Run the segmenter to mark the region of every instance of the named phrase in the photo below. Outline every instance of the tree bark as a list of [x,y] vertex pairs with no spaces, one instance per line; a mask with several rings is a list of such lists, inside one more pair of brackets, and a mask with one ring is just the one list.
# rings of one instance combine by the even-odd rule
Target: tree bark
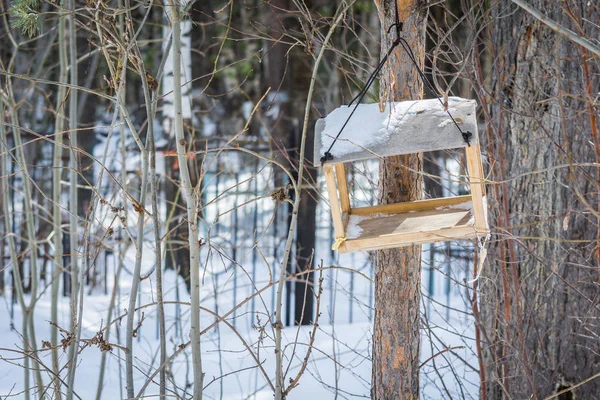
[[[65,109],[64,105],[66,94],[66,88],[61,86],[57,89],[55,129],[55,142],[53,160],[53,170],[52,205],[54,237],[54,264],[51,287],[51,321],[58,323],[58,307],[60,284],[60,279],[64,266],[63,260],[64,256],[62,244],[63,240],[62,223],[62,214],[60,203],[62,193],[61,180],[63,173],[63,132],[65,128]],[[62,12],[59,17],[58,27],[59,47],[59,82],[68,82],[68,65],[66,35],[66,22],[67,16]],[[52,367],[56,377],[60,374],[59,366],[58,341],[58,330],[56,326],[51,326],[52,358]],[[54,377],[54,395],[57,400],[62,400],[60,380]]]
[[[415,245],[411,247],[378,251],[375,260],[375,311],[373,339],[373,357],[371,398],[376,399],[419,399],[420,292],[421,278],[421,246]],[[381,162],[379,176],[379,200],[381,204],[395,203],[420,199],[422,195],[422,179],[418,171],[422,171],[422,154],[391,157]],[[380,95],[381,101],[417,99],[422,98],[423,87],[416,70],[400,46],[391,56],[382,73]],[[404,22],[402,35],[411,46],[419,64],[423,66],[425,42],[426,6],[417,0],[398,0],[399,20]],[[395,38],[395,29],[388,35],[387,30],[395,21],[395,0],[388,0],[377,4],[383,15],[381,30],[382,34],[382,56],[386,53]]]
[[[496,53],[491,55],[494,62],[494,100],[490,109],[491,120],[487,148],[490,156],[491,178],[503,183],[490,187],[491,226],[496,227],[481,285],[481,307],[487,333],[484,347],[488,398],[544,398],[572,386],[597,373],[600,342],[590,337],[590,332],[596,332],[600,312],[598,306],[598,268],[594,255],[598,228],[597,219],[591,215],[597,204],[598,184],[595,167],[580,164],[596,162],[594,129],[588,106],[592,100],[586,97],[585,54],[581,47],[558,35],[508,0],[502,0],[496,5],[492,38]],[[561,25],[591,38],[599,37],[597,13],[594,24],[583,24],[579,31],[577,21],[587,16],[586,2],[566,2],[559,7],[546,0],[527,1]],[[596,379],[557,398],[599,398],[600,380]],[[590,63],[592,87],[599,88],[598,64]]]
[[[166,243],[167,251],[165,262],[165,268],[174,270],[183,278],[189,293],[190,289],[190,248],[180,244],[188,241],[188,227],[184,224],[179,224],[184,216],[186,207],[184,196],[179,189],[177,182],[181,179],[179,167],[179,160],[175,158],[168,158],[165,166],[166,174],[170,179],[165,182],[165,195],[168,206],[167,210],[167,232],[172,232],[167,239]],[[183,97],[181,101],[182,108],[183,128],[185,132],[185,137],[192,137],[190,130],[192,114],[191,83],[187,83],[192,80],[192,56],[191,47],[193,30],[192,29],[192,19],[186,18],[180,21],[181,31],[181,64],[180,73],[183,84],[181,90]],[[174,56],[172,49],[166,61],[163,77],[162,90],[164,95],[162,112],[164,137],[168,140],[167,149],[171,151],[176,149],[175,121],[176,115],[174,109],[174,66],[172,60]],[[187,162],[193,185],[197,184],[197,175],[196,160],[192,159]],[[171,31],[168,27],[163,30],[164,45],[162,50],[165,50],[167,41]],[[204,9],[207,4],[201,3],[196,6]],[[172,19],[171,13],[167,11],[167,19]],[[193,7],[195,13],[200,11]],[[207,13],[213,11],[206,9]],[[164,1],[167,6],[168,1]]]
[[200,287],[201,283],[199,259],[200,253],[200,246],[198,232],[199,195],[196,191],[197,185],[192,185],[187,156],[187,144],[183,124],[185,112],[182,103],[182,97],[188,98],[182,84],[181,62],[182,58],[182,34],[181,11],[175,1],[169,0],[169,8],[171,12],[173,36],[172,60],[173,66],[174,128],[179,166],[181,188],[186,202],[189,252],[190,258],[190,337],[192,357],[193,385],[193,399],[202,400],[203,394],[203,381],[204,375],[202,367],[200,331]]

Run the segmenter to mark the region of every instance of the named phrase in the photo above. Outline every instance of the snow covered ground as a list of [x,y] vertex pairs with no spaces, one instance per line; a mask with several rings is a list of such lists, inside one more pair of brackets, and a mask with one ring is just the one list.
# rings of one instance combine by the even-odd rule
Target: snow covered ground
[[[325,278],[321,320],[308,367],[298,386],[291,392],[290,399],[303,399],[309,396],[322,399],[369,397],[371,369],[371,325],[367,313],[355,312],[355,323],[335,322],[336,318],[347,321],[348,303],[345,292],[334,285],[334,295],[329,297],[329,281]],[[271,381],[274,375],[273,334],[265,311],[270,305],[270,299],[264,298],[265,307],[256,306],[254,327],[250,323],[250,316],[245,312],[238,313],[237,317],[203,335],[202,346],[207,398],[232,399],[272,399],[272,393],[268,383],[245,346],[250,346]],[[473,353],[473,322],[455,289],[449,297],[451,310],[435,302],[446,303],[442,295],[430,301],[425,298],[423,311],[430,329],[424,329],[420,360],[425,361],[446,347],[467,346],[438,356],[422,367],[423,398],[475,398],[478,390],[478,374],[470,366],[477,366]],[[17,306],[12,320],[8,300],[5,296],[0,318],[5,323],[0,326],[1,349],[0,374],[0,397],[22,398],[23,380],[22,357],[11,351],[22,347],[18,331],[21,324],[21,316]],[[156,310],[151,304],[157,299],[153,291],[153,277],[143,282],[138,304],[151,305],[143,309],[144,321],[135,344],[136,393],[158,364]],[[81,352],[74,391],[83,399],[95,398],[101,354],[97,347],[87,347]],[[109,399],[125,398],[123,353],[115,346],[109,354],[102,398]],[[311,327],[289,328],[284,331],[286,359],[290,366],[287,377],[294,377],[305,355]],[[91,339],[106,323],[106,315],[110,299],[109,295],[94,293],[85,297],[84,338]],[[184,305],[167,304],[168,354],[187,341],[188,323],[188,308]],[[35,319],[38,342],[50,339],[50,304],[47,292],[37,304]],[[177,395],[184,397],[183,388],[191,379],[189,355],[184,352],[174,359],[170,372],[179,389]],[[187,301],[184,283],[171,270],[165,273],[166,301]],[[231,295],[224,294],[217,302],[205,295],[203,306],[222,314],[232,306]],[[125,275],[119,283],[120,294],[116,312],[123,316],[130,279]],[[59,308],[60,326],[68,328],[69,307],[68,298],[61,298]],[[113,330],[109,339],[111,343],[123,345],[123,323],[116,322],[118,337]],[[43,363],[51,366],[51,353],[46,350],[40,354]],[[157,393],[156,378],[144,394],[150,396]],[[204,312],[203,323],[205,327],[214,322],[214,317]],[[446,281],[439,279],[437,290],[442,289]],[[61,363],[66,362],[66,353],[60,352]],[[46,373],[44,379],[47,384],[50,379]],[[232,329],[235,320],[237,333]],[[435,272],[440,279],[443,274]]]

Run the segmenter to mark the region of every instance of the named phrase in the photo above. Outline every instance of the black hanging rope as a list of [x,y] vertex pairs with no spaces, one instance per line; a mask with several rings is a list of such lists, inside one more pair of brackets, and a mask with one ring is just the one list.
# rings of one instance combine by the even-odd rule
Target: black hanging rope
[[[402,22],[393,23],[388,30],[388,34],[394,26],[396,29],[396,38],[388,51],[382,59],[374,71],[372,72],[364,86],[354,99],[347,105],[350,106],[356,101],[355,106],[337,134],[328,149],[320,160],[323,163],[334,158],[330,151],[333,147],[359,105],[364,97],[367,93],[379,73],[389,58],[394,49],[400,44],[400,34],[403,25]],[[396,14],[396,18],[398,18],[398,14]]]
[[[394,27],[396,31],[396,38],[385,55],[367,80],[364,86],[354,99],[349,103],[348,108],[356,101],[355,106],[335,137],[328,149],[320,160],[322,164],[330,160],[334,159],[331,150],[350,120],[359,105],[392,53],[398,45],[401,45],[417,70],[419,76],[423,82],[432,93],[436,93],[435,89],[419,66],[410,46],[406,40],[400,36],[403,27],[403,23],[399,21],[399,14],[397,2],[396,1],[395,16],[396,21],[388,29],[388,35]],[[440,97],[437,97],[454,124],[458,129],[467,145],[470,146],[470,140],[473,135],[470,131],[463,131],[448,109]]]
[[[431,83],[427,78],[424,73],[419,66],[415,58],[411,48],[407,41],[403,38],[400,38],[400,41],[403,48],[416,68],[422,81],[429,89],[431,91],[435,94],[435,89]],[[464,140],[470,148],[470,140],[473,134],[469,131],[463,131],[457,122],[448,109],[448,105],[444,103],[440,97],[437,97],[440,103],[445,109],[446,112],[450,118],[461,134]]]
[[365,95],[367,94],[370,87],[381,70],[383,66],[384,66],[393,50],[396,48],[399,43],[394,42],[392,46],[388,51],[379,64],[373,72],[368,79],[366,84],[356,97],[349,103],[348,108],[356,101],[356,103],[350,114],[335,137],[333,141],[324,155],[320,160],[323,164],[326,161],[333,159],[333,155],[330,152],[336,142],[344,129],[350,120],[352,116],[360,104]]

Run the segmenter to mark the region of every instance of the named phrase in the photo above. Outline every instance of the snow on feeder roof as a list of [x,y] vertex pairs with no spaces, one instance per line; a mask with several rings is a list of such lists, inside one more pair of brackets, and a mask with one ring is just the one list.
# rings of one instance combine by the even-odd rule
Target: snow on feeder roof
[[[343,130],[330,152],[334,159],[325,161],[325,164],[333,164],[341,162],[350,162],[403,154],[467,147],[466,143],[438,99],[407,101],[386,104],[384,112],[380,112],[378,104],[360,104],[350,120]],[[314,160],[316,164],[321,164],[320,160],[332,143],[352,111],[354,107],[342,106],[316,122],[315,149]],[[448,97],[448,110],[464,131],[476,132],[476,100],[468,100],[457,97]],[[475,134],[470,142],[477,143],[477,138]]]
[[[450,96],[446,111],[438,99],[399,102],[387,104],[384,111],[380,113],[378,104],[359,104],[352,115],[352,107],[341,106],[324,118],[316,122],[314,162],[323,167],[331,206],[335,237],[334,247],[343,253],[391,248],[444,241],[482,237],[488,235],[487,209],[476,118],[476,101]],[[344,163],[398,155],[456,148],[465,148],[471,195],[415,201],[351,209]]]

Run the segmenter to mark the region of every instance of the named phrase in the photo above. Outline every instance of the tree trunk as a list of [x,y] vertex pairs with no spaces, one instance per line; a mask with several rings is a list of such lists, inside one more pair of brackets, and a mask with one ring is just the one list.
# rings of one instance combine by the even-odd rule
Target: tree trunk
[[[298,225],[296,244],[297,272],[309,270],[313,268],[313,251],[315,247],[316,217],[317,195],[316,191],[307,188],[301,192],[301,198],[298,219],[303,222]],[[299,278],[295,281],[295,316],[294,321],[296,325],[308,325],[314,322],[314,273],[310,273]],[[314,132],[314,123],[311,124],[307,132],[305,153],[311,155],[313,154]],[[309,182],[316,182],[317,176],[317,171],[315,167],[311,166],[305,170],[306,178]],[[300,142],[300,136],[296,142]]]
[[[592,100],[586,82],[598,90],[598,65],[587,58],[581,47],[558,35],[507,0],[501,0],[495,10],[492,38],[497,53],[492,55],[495,81],[488,142],[492,179],[504,183],[490,187],[491,224],[495,231],[481,285],[481,305],[485,331],[487,398],[543,398],[579,383],[597,373],[600,341],[590,338],[598,332],[598,266],[594,256],[599,221],[589,212],[597,206],[598,182],[595,168],[580,164],[597,162],[598,156],[594,148],[598,126],[593,117]],[[585,2],[566,2],[559,7],[546,0],[527,1],[561,25],[590,38],[599,38],[598,15],[590,16]],[[600,398],[600,380],[594,379],[558,399]],[[579,21],[588,16],[596,22],[582,25],[583,33],[577,26]],[[586,76],[587,62],[592,73]]]
[[[263,77],[264,86],[271,89],[267,99],[267,109],[265,113],[268,129],[267,133],[270,140],[272,158],[288,167],[292,158],[291,147],[295,144],[292,137],[293,131],[290,102],[291,84],[288,59],[292,55],[288,44],[279,41],[273,42],[264,43],[268,48],[263,65]],[[289,28],[290,22],[285,10],[289,9],[289,0],[274,0],[269,3],[270,7],[266,7],[263,17],[264,23],[273,37],[277,38],[282,36],[281,32],[285,32]],[[285,326],[291,326],[293,318],[291,308],[293,284],[290,279],[285,285]],[[291,218],[291,204],[283,203],[277,208],[277,220],[284,223],[286,227],[281,231],[287,231]],[[286,186],[289,182],[289,177],[279,168],[275,168],[273,175],[273,185],[275,190]],[[290,261],[285,267],[289,274],[293,273],[293,261],[290,257]]]
[[[271,88],[268,99],[268,109],[265,113],[269,128],[269,133],[272,143],[272,158],[287,166],[299,165],[298,154],[300,135],[294,138],[294,120],[303,118],[303,103],[306,98],[306,90],[309,86],[312,60],[302,48],[292,48],[286,43],[279,42],[269,43],[269,49],[265,58],[264,75],[263,79],[265,86]],[[299,212],[299,223],[296,245],[296,261],[291,259],[286,267],[289,274],[313,268],[308,262],[314,249],[316,204],[314,192],[303,189]],[[286,282],[285,321],[287,326],[294,324],[308,325],[313,321],[314,306],[313,301],[313,274],[307,274],[298,280]],[[275,0],[270,2],[264,15],[264,22],[273,37],[277,38],[285,31],[293,29],[301,30],[297,20],[291,17],[285,10],[294,8],[289,0]],[[284,187],[288,182],[288,176],[278,167],[274,172],[274,188]],[[291,205],[283,204],[278,211],[286,214],[284,221],[288,227],[291,220]],[[305,175],[308,180],[315,179],[315,172],[311,170]],[[315,6],[314,2],[308,1],[304,3],[309,9]],[[312,139],[307,137],[307,143],[312,146]],[[307,149],[307,154],[311,154],[312,150]]]
[[[188,163],[186,138],[183,124],[186,111],[182,104],[184,99],[189,100],[189,96],[186,92],[185,83],[182,82],[182,73],[181,69],[183,59],[185,71],[189,71],[187,76],[191,76],[191,64],[186,63],[186,57],[181,57],[185,53],[189,53],[189,33],[190,23],[182,24],[181,17],[182,11],[173,0],[169,0],[169,8],[171,15],[173,42],[172,54],[173,76],[173,98],[174,132],[176,140],[177,158],[179,163],[180,185],[186,203],[189,253],[190,257],[190,337],[192,357],[193,387],[193,399],[201,400],[203,395],[203,375],[201,352],[200,327],[200,289],[201,283],[199,259],[200,253],[200,248],[198,232],[198,225],[199,195],[196,191],[197,186],[192,184]],[[182,46],[182,38],[186,38],[186,44]]]
[[[375,288],[375,313],[373,339],[373,367],[371,397],[375,399],[419,399],[420,292],[421,276],[421,246],[415,246],[404,248],[378,251],[376,255]],[[422,195],[422,178],[417,172],[422,170],[422,154],[390,157],[380,163],[379,188],[381,204],[393,203],[420,199]],[[391,56],[381,75],[381,101],[417,99],[422,98],[422,84],[414,67],[400,46]],[[423,65],[425,41],[426,8],[418,0],[399,0],[398,4],[400,20],[404,22],[402,35],[411,46],[419,64]],[[388,35],[387,30],[395,21],[395,9],[394,0],[378,3],[384,15],[381,28],[382,36],[382,56],[386,53],[395,38],[395,29]]]
[[[272,146],[273,159],[289,166],[288,156],[290,140],[293,132],[290,103],[291,81],[289,74],[288,59],[291,55],[289,45],[281,42],[267,43],[268,52],[264,60],[264,86],[272,88],[268,96],[267,110],[265,114]],[[289,7],[289,0],[273,0],[264,16],[264,23],[273,37],[278,38],[282,36],[281,32],[286,31],[290,25],[290,19],[286,12]],[[288,176],[278,168],[274,171],[274,184],[276,188],[285,186],[288,181]]]
[[[89,154],[93,154],[93,150],[97,142],[94,129],[96,122],[96,115],[100,105],[98,101],[99,97],[91,95],[88,92],[82,91],[78,93],[77,115],[78,113],[78,145],[80,149]],[[93,163],[92,159],[80,153],[79,160],[80,175],[78,179],[78,185],[82,185],[78,189],[78,216],[85,219],[88,213],[90,203],[92,199],[92,189],[95,179]],[[96,76],[95,72],[99,64],[100,53],[97,53],[89,59],[78,64],[78,82],[81,86],[91,89],[95,88]],[[85,52],[90,51],[89,37],[85,30],[78,33],[77,42],[77,46],[78,56]]]
[[[165,195],[167,203],[167,232],[172,232],[167,239],[166,243],[167,251],[165,263],[165,268],[172,268],[183,278],[189,293],[190,289],[190,248],[181,244],[188,242],[188,229],[186,225],[179,222],[184,218],[186,206],[184,197],[177,184],[181,178],[179,168],[179,159],[172,157],[168,157],[165,166],[166,175],[172,178],[165,182]],[[185,137],[189,137],[192,114],[191,103],[191,83],[186,83],[192,80],[192,56],[191,52],[192,30],[192,21],[188,18],[180,21],[181,31],[181,66],[180,70],[183,84],[181,88],[182,97],[182,116],[184,121]],[[174,84],[173,49],[171,49],[164,68],[162,90],[164,95],[162,112],[164,136],[168,141],[168,150],[173,151],[176,147],[176,141],[174,128],[176,115],[174,109]],[[192,175],[192,184],[196,184],[197,178],[194,173],[196,171],[195,164],[196,160],[188,160],[188,167]],[[163,29],[164,49],[171,31],[167,23],[167,28]],[[168,10],[167,17],[172,20],[172,16]]]

